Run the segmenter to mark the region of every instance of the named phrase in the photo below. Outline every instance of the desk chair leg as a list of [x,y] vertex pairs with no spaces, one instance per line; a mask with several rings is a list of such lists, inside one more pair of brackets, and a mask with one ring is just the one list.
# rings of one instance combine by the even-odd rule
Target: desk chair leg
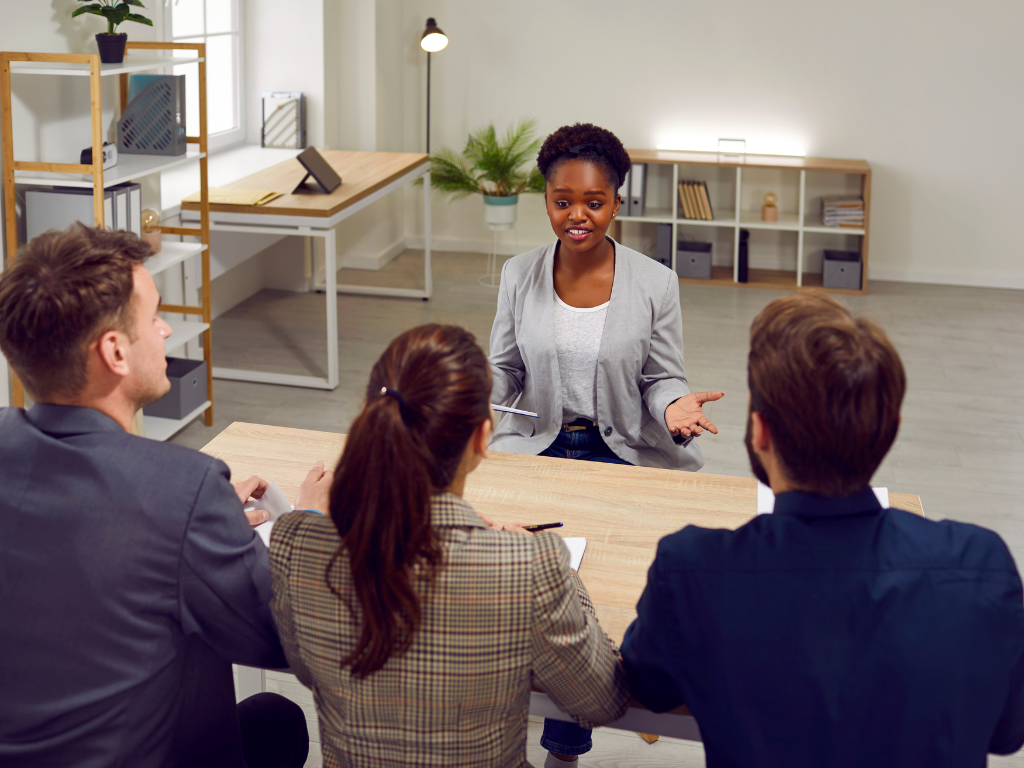
[[336,232],[333,227],[328,229],[324,240],[325,254],[326,286],[325,299],[326,297],[328,367],[327,371],[328,383],[332,389],[338,386],[339,380],[339,362],[337,306],[338,299],[337,286],[337,259]]
[[653,744],[659,740],[659,735],[655,734],[639,733],[639,735],[643,740],[649,744]]

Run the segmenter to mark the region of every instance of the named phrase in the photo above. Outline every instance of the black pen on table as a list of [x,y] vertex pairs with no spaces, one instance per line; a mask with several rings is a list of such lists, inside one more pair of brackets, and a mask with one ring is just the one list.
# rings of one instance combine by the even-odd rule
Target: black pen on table
[[530,532],[535,532],[543,530],[561,527],[563,526],[563,522],[561,522],[523,526],[524,529]]

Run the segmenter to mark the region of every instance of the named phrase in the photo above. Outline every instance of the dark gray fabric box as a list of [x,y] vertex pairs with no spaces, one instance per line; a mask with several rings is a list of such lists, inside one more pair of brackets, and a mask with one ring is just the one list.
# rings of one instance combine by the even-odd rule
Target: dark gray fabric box
[[860,290],[862,268],[859,251],[824,250],[822,279],[824,288],[830,288]]
[[685,241],[679,241],[677,245],[676,266],[677,273],[680,278],[710,280],[712,264],[712,243]]
[[205,360],[197,360],[174,358],[167,358],[167,376],[171,383],[171,390],[163,397],[143,409],[144,415],[173,419],[181,419],[206,402],[208,393],[207,386],[207,368]]

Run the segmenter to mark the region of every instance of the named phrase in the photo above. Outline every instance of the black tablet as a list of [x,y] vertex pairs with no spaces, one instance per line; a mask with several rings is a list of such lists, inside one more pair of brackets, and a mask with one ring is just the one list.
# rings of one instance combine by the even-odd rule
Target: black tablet
[[324,194],[328,194],[341,185],[342,180],[315,148],[309,147],[297,156],[297,159],[308,172],[292,193],[297,193],[303,188],[307,180],[312,177]]

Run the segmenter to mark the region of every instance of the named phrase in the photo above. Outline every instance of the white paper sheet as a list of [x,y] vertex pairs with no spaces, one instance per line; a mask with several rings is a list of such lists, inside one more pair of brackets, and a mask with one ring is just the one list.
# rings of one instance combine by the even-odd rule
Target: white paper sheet
[[587,545],[585,537],[562,537],[564,542],[570,553],[570,566],[573,570],[578,571]]
[[[770,487],[758,481],[757,486],[757,514],[769,514],[773,512],[775,497],[774,493]],[[876,487],[872,489],[876,497],[883,508],[888,508],[889,504],[888,491],[887,487]]]
[[283,514],[293,511],[294,507],[288,502],[287,498],[276,482],[272,481],[260,499],[251,499],[243,506],[246,512],[259,509],[268,511],[270,517],[268,521],[258,526],[254,529],[269,549],[270,536],[274,522]]
[[245,505],[245,511],[260,510],[269,511],[270,521],[275,521],[283,514],[293,511],[293,507],[289,502],[287,498],[276,482],[271,482],[260,499],[250,499]]

